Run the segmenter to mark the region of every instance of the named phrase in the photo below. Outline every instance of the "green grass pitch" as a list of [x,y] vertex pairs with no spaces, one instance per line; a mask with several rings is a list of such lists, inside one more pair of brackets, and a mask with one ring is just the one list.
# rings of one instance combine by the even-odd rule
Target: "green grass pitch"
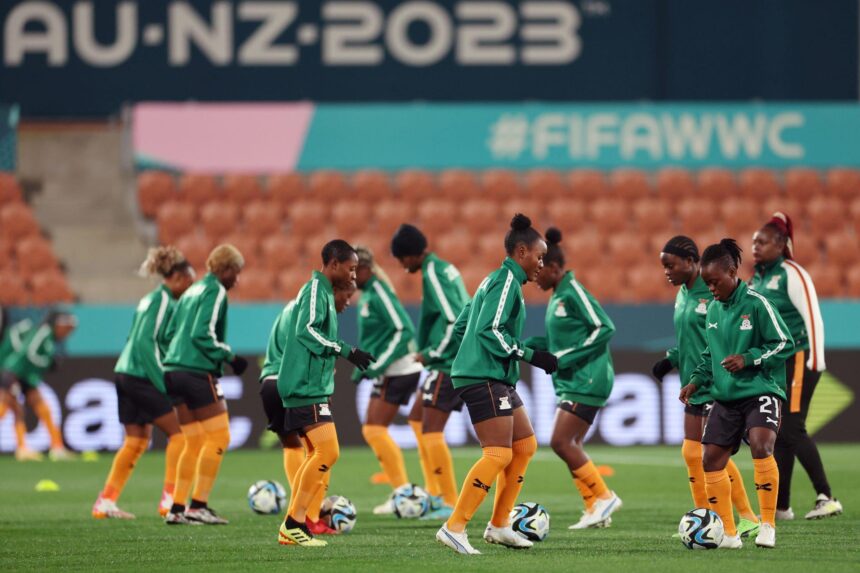
[[[111,455],[102,455],[98,462],[39,463],[19,464],[9,456],[0,457],[0,571],[90,570],[153,571],[173,570],[322,571],[448,571],[607,571],[631,573],[643,571],[701,571],[714,565],[719,571],[788,572],[860,571],[860,445],[828,445],[820,448],[835,492],[847,510],[842,516],[819,521],[804,521],[801,516],[811,507],[815,495],[801,467],[795,470],[793,506],[802,519],[778,525],[776,550],[757,549],[750,540],[741,551],[687,551],[672,535],[682,514],[690,507],[690,498],[679,447],[622,448],[590,447],[595,463],[613,466],[616,474],[607,480],[625,501],[609,530],[568,531],[566,527],[577,519],[582,505],[562,463],[546,448],[541,448],[529,468],[521,500],[542,502],[551,513],[552,526],[549,538],[528,551],[514,551],[485,544],[480,537],[489,515],[490,497],[480,509],[469,529],[473,544],[485,553],[480,556],[460,556],[436,543],[433,536],[439,524],[373,516],[370,509],[385,498],[388,488],[369,484],[369,475],[379,467],[368,448],[345,448],[334,470],[330,492],[347,496],[358,506],[358,523],[353,533],[333,538],[324,550],[278,546],[279,517],[254,515],[247,506],[246,490],[257,479],[273,479],[285,483],[279,450],[228,452],[211,501],[212,506],[231,520],[230,526],[166,527],[155,512],[161,489],[163,454],[151,451],[142,458],[120,501],[121,507],[138,515],[136,521],[93,520],[88,513],[109,468]],[[453,451],[460,480],[479,453],[475,447]],[[753,505],[757,508],[747,448],[737,456]],[[39,479],[53,479],[62,489],[55,493],[36,493],[33,488]],[[415,451],[406,451],[408,468],[414,480],[421,480]]]

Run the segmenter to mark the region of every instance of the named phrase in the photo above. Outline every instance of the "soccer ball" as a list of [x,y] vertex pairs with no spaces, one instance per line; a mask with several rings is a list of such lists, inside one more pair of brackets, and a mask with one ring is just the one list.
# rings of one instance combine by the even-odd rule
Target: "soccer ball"
[[723,524],[720,518],[714,511],[704,508],[698,508],[684,514],[679,525],[679,533],[682,544],[689,549],[717,549],[724,536]]
[[357,514],[354,504],[348,499],[342,496],[333,495],[325,498],[322,503],[320,514],[320,519],[329,527],[341,533],[349,533],[354,527],[356,522]]
[[548,535],[550,527],[550,516],[546,509],[540,504],[531,502],[517,504],[512,510],[510,514],[511,522],[511,526],[513,530],[527,539],[536,542],[545,540]]
[[396,489],[393,494],[392,502],[395,515],[400,518],[412,519],[421,517],[428,512],[430,505],[430,496],[424,489],[414,484],[406,484]]
[[253,484],[248,491],[248,502],[251,509],[258,514],[279,514],[285,509],[287,500],[285,489],[280,483],[270,480],[260,480]]

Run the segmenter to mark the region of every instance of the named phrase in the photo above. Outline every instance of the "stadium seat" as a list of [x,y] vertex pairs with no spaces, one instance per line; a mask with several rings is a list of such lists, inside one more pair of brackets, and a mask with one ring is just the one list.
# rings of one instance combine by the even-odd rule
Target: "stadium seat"
[[538,286],[536,282],[530,282],[522,286],[523,294],[525,300],[527,304],[539,304],[546,305],[553,294],[552,290],[548,291],[544,291]]
[[248,174],[230,174],[224,176],[223,183],[223,190],[226,199],[241,206],[255,200],[262,198],[262,193],[260,183],[257,176]]
[[393,188],[388,175],[382,171],[376,170],[362,170],[355,173],[352,177],[350,182],[354,193],[361,199],[367,201],[375,201],[389,199],[393,194]]
[[4,239],[0,236],[0,273],[4,269],[10,270],[16,266],[15,255],[15,244],[13,241]]
[[248,233],[259,237],[263,237],[282,232],[284,219],[282,204],[275,201],[256,200],[244,206],[243,213],[244,228]]
[[219,238],[218,244],[231,244],[239,250],[245,261],[245,269],[256,269],[264,266],[261,261],[261,248],[260,244],[261,238],[254,234],[244,231],[238,230],[230,234]]
[[846,200],[852,200],[860,195],[860,170],[856,169],[842,168],[836,168],[828,171],[826,175],[826,188],[828,196],[840,198]]
[[488,264],[494,264],[499,263],[505,258],[504,245],[504,237],[491,233],[486,233],[476,237],[475,246],[476,244],[476,254],[480,259]]
[[807,205],[807,219],[811,230],[816,234],[838,232],[845,229],[846,221],[846,210],[841,200],[831,197],[825,197],[821,196],[809,201]]
[[395,178],[395,186],[399,197],[404,200],[414,201],[418,201],[437,196],[437,187],[436,182],[433,176],[430,172],[421,170],[404,170],[397,174]]
[[230,202],[222,201],[213,201],[202,206],[200,212],[200,223],[204,232],[216,242],[219,242],[221,237],[231,233],[238,227],[241,211],[238,205]]
[[336,202],[331,209],[331,216],[335,226],[336,231],[339,236],[347,239],[352,235],[367,231],[371,226],[371,203],[363,199],[350,199]]
[[848,213],[855,232],[860,233],[860,195],[849,204]]
[[804,207],[807,200],[802,201],[792,196],[777,196],[773,197],[769,197],[762,202],[762,210],[763,222],[767,221],[775,212],[782,212],[788,215],[792,220],[795,226],[799,226],[805,220],[805,211]]
[[472,198],[480,197],[481,190],[474,173],[465,170],[457,169],[450,169],[441,172],[439,176],[439,190],[442,196],[448,199],[462,201]]
[[830,265],[845,268],[860,265],[860,248],[857,237],[853,234],[844,231],[842,232],[835,232],[827,235],[824,240],[827,254],[827,259]]
[[741,171],[739,175],[739,189],[742,195],[749,198],[760,199],[780,195],[782,192],[782,186],[775,172],[769,169],[759,168],[749,168]]
[[311,173],[308,179],[308,189],[313,199],[324,201],[346,199],[349,195],[350,191],[344,174],[338,171],[328,170],[320,170]]
[[415,203],[412,201],[394,199],[382,201],[374,205],[373,212],[375,219],[375,226],[376,232],[390,240],[397,228],[404,223],[414,223],[415,215]]
[[481,261],[477,260],[465,267],[459,269],[468,293],[473,296],[481,282],[491,273],[499,267],[491,261]]
[[644,236],[633,232],[628,231],[624,232],[612,233],[604,237],[603,242],[608,245],[608,253],[615,264],[627,267],[641,263],[648,255],[646,248],[647,243]]
[[627,267],[627,281],[630,286],[629,292],[632,302],[661,302],[674,300],[677,292],[667,281],[661,267],[656,264],[656,260]]
[[582,198],[596,198],[606,196],[608,187],[604,174],[599,171],[587,169],[579,169],[568,172],[567,181],[570,191],[576,196]]
[[498,226],[500,218],[505,220],[506,216],[501,216],[497,202],[487,198],[464,199],[464,201],[459,203],[458,209],[460,221],[464,226],[468,227],[471,232],[478,233],[488,232]]
[[66,277],[58,270],[49,270],[38,273],[30,278],[31,292],[30,296],[31,302],[35,305],[44,305],[73,302],[75,298],[68,284]]
[[817,265],[821,262],[821,250],[816,241],[804,241],[803,243],[795,245],[794,257],[797,262],[805,268]]
[[179,184],[180,197],[183,200],[199,206],[218,199],[222,196],[221,190],[215,177],[207,174],[197,174],[189,173],[181,176]]
[[663,198],[677,201],[692,196],[695,191],[695,183],[691,172],[682,168],[666,168],[659,171],[656,176],[656,183],[657,193]]
[[13,241],[19,240],[26,237],[40,234],[40,230],[39,225],[32,211],[28,205],[24,203],[12,203],[0,207],[0,236],[8,240]]
[[311,268],[305,268],[301,266],[295,266],[283,270],[277,274],[277,282],[274,293],[276,299],[287,301],[296,299],[301,288],[311,277]]
[[306,196],[306,188],[304,179],[300,173],[281,173],[269,175],[266,180],[266,190],[270,199],[275,201],[283,205],[288,205],[298,199]]
[[329,210],[326,203],[318,200],[313,200],[304,199],[297,200],[286,206],[286,211],[290,224],[291,233],[295,235],[306,235],[316,232],[328,224]]
[[159,171],[144,171],[137,175],[137,194],[139,207],[143,215],[148,218],[154,218],[160,206],[169,201],[179,198],[176,189],[176,182],[174,178],[170,173]]
[[408,274],[404,272],[390,272],[389,276],[394,286],[395,291],[399,299],[402,303],[417,304],[421,303],[422,293],[422,282],[420,277],[416,275]]
[[[587,223],[588,215],[585,201],[579,198],[561,197],[557,197],[549,200],[547,207],[547,219],[549,223],[547,226],[553,226],[559,228],[563,233],[563,242],[565,236],[577,233]],[[547,229],[539,228],[542,233]]]
[[609,175],[610,191],[614,197],[629,200],[640,199],[645,198],[651,195],[652,189],[646,172],[636,169],[620,168],[612,171]]
[[49,270],[54,270],[58,268],[58,262],[49,241],[39,236],[31,236],[23,239],[17,242],[15,248],[19,271],[26,276],[32,275],[38,272]]
[[[547,225],[547,217],[545,211],[546,203],[528,196],[521,195],[514,198],[504,200],[499,205],[499,226],[509,227],[510,219],[517,213],[521,213],[526,215],[532,220],[532,224],[542,233]],[[555,214],[550,210],[550,221],[554,220]]]
[[520,195],[521,190],[521,186],[518,174],[515,171],[498,169],[496,170],[488,170],[482,173],[480,177],[480,181],[481,187],[485,195],[493,198],[510,199]]
[[692,198],[682,199],[677,205],[677,211],[681,234],[687,235],[694,239],[703,233],[712,232],[716,227],[720,217],[714,201],[705,197]]
[[452,263],[460,269],[464,269],[471,260],[476,257],[476,248],[474,239],[472,234],[465,230],[459,230],[440,236],[434,243],[434,251],[438,253],[440,257]]
[[613,198],[601,198],[590,203],[590,215],[596,226],[604,233],[612,232],[626,229],[632,226],[630,220],[628,203],[621,199]]
[[192,232],[192,233],[177,238],[171,242],[180,250],[187,260],[193,267],[200,277],[207,271],[205,263],[210,253],[216,244],[213,240],[201,234]]
[[855,267],[848,269],[845,276],[846,288],[846,295],[851,298],[860,299],[860,266],[855,266]]
[[17,180],[13,173],[0,172],[0,207],[10,203],[14,203],[23,202],[23,195]]
[[563,196],[570,192],[561,172],[555,170],[537,169],[526,173],[524,184],[526,193],[529,198],[535,200],[544,200],[551,199]]
[[196,227],[196,208],[192,205],[175,201],[171,201],[161,206],[158,210],[156,219],[157,223],[159,242],[166,245],[175,242],[179,237],[191,233]]
[[376,263],[387,268],[396,267],[397,271],[401,272],[399,264],[390,253],[390,237],[381,235],[371,231],[349,236],[347,239],[350,244],[354,246],[361,246],[370,249],[374,256]]
[[577,278],[594,297],[603,305],[607,303],[616,303],[624,300],[629,297],[626,281],[625,270],[617,266],[607,264],[594,266],[581,273],[577,274]]
[[807,168],[793,168],[785,171],[784,176],[785,194],[790,198],[797,201],[805,201],[824,194],[824,186],[820,175],[818,171]]
[[241,274],[235,289],[230,294],[231,299],[239,301],[248,301],[255,300],[262,301],[276,299],[275,280],[275,274],[271,271],[267,269],[245,269]]
[[20,275],[13,271],[5,270],[7,271],[0,270],[0,305],[7,306],[25,306],[29,304],[30,300],[30,295]]
[[660,199],[646,199],[638,199],[633,204],[633,211],[635,220],[640,231],[648,232],[652,233],[662,231],[671,230],[673,224],[672,209],[668,200]]
[[845,290],[840,269],[832,265],[819,264],[807,269],[808,272],[815,286],[817,294],[820,298],[835,298],[843,296]]
[[764,222],[759,213],[758,202],[752,199],[726,198],[719,205],[724,227],[728,236],[737,240],[742,247],[748,243],[752,235]]
[[595,265],[599,264],[608,257],[608,251],[609,247],[596,231],[587,229],[582,229],[579,234],[571,235],[565,235],[561,244],[564,250],[569,267],[581,272],[583,272]]
[[697,179],[697,185],[699,196],[717,199],[737,196],[738,191],[737,182],[734,175],[730,170],[721,168],[705,168],[699,171]]
[[454,202],[448,200],[430,199],[421,203],[418,208],[418,217],[422,230],[430,236],[437,237],[453,228],[455,222],[457,210]]
[[[298,264],[302,264],[306,257],[303,251],[304,244],[302,240],[294,236],[288,236],[283,234],[279,234],[264,238],[261,244],[262,266],[276,273],[280,273]],[[319,253],[315,253],[314,263],[318,262]],[[321,250],[322,244],[317,248]]]

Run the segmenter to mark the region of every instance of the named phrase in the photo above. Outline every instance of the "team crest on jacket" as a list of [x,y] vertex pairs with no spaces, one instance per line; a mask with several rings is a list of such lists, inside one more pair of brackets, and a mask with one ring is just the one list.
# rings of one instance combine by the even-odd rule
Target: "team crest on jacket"
[[752,330],[752,325],[750,321],[750,315],[742,315],[741,318],[742,318],[742,322],[740,328],[740,330]]
[[779,282],[781,278],[781,275],[773,275],[769,281],[764,288],[771,290],[779,290]]
[[563,301],[559,301],[556,307],[554,314],[557,317],[566,317],[568,316]]
[[695,312],[699,314],[703,314],[703,315],[707,314],[707,309],[708,299],[698,299],[699,303],[695,309]]
[[362,306],[360,312],[360,316],[365,318],[370,316],[369,305],[369,304],[365,302]]

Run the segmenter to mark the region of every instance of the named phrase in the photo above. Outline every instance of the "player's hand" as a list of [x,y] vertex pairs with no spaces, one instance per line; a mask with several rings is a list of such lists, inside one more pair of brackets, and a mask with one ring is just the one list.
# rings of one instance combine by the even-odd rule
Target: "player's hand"
[[696,392],[697,388],[694,384],[691,383],[681,388],[679,399],[682,403],[687,404],[690,398]]
[[673,368],[672,364],[667,358],[663,358],[654,364],[652,368],[652,374],[658,381],[662,382],[666,374],[668,374]]
[[551,374],[557,370],[558,370],[558,358],[550,352],[539,350],[535,350],[532,359],[530,363],[544,370],[547,374]]
[[248,360],[236,354],[230,364],[233,371],[237,376],[241,376],[246,370],[248,366]]
[[353,348],[347,358],[348,360],[362,371],[367,370],[371,363],[376,360],[372,355],[358,348]]
[[731,355],[722,360],[721,364],[728,372],[732,373],[737,372],[741,370],[745,367],[745,361],[742,355],[736,355]]

